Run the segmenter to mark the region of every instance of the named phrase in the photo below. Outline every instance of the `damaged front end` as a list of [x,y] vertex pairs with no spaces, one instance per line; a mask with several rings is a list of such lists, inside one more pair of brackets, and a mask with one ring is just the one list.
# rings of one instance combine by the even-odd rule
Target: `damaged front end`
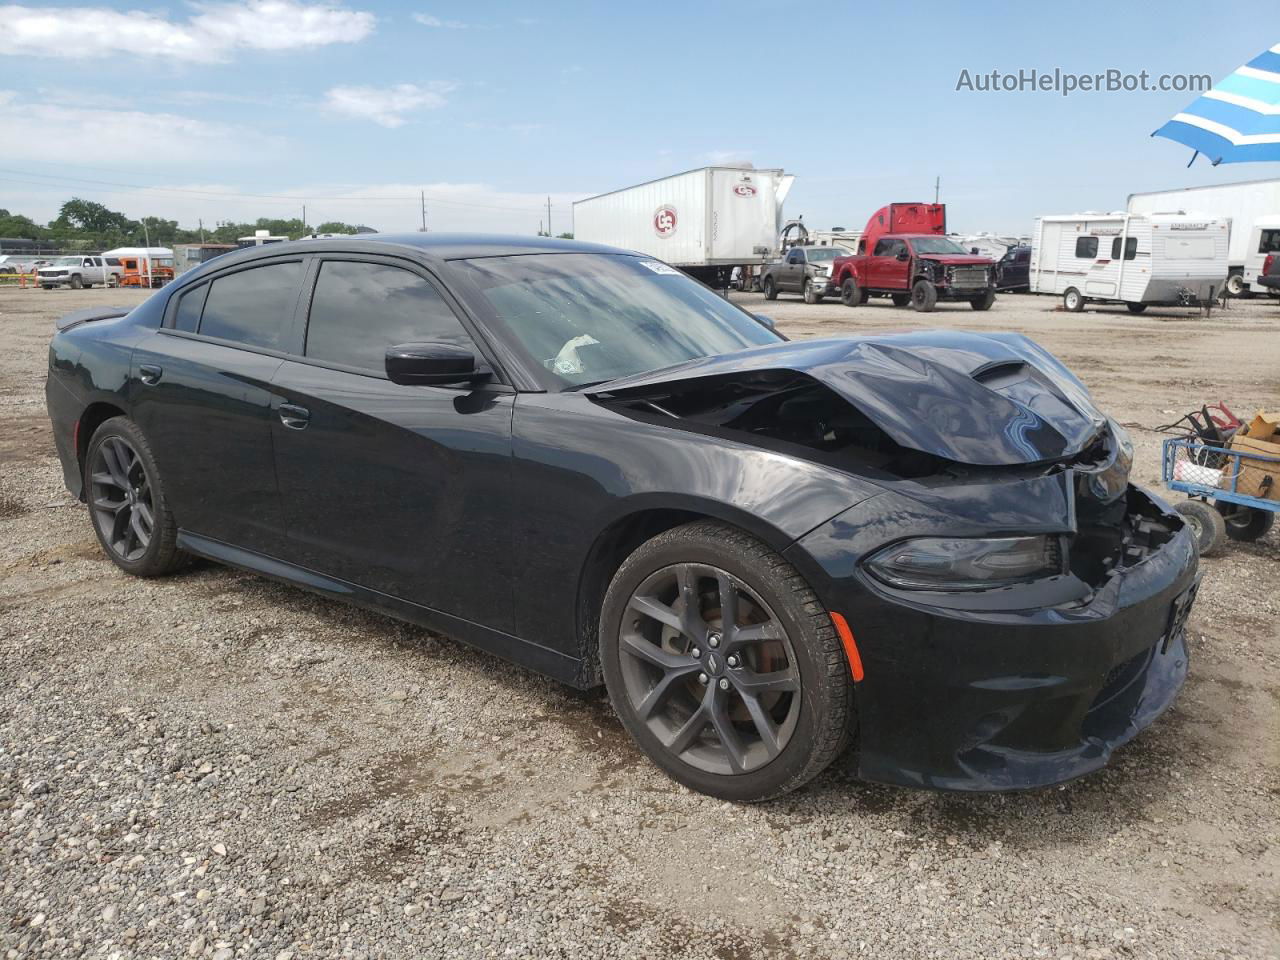
[[1123,429],[1097,410],[1083,385],[1039,346],[1018,335],[932,334],[779,345],[701,361],[594,388],[594,399],[625,416],[772,449],[857,475],[883,490],[801,537],[787,552],[830,609],[844,614],[856,637],[865,671],[858,688],[861,773],[869,779],[958,790],[1012,789],[1058,782],[1096,768],[1169,705],[1186,675],[1185,622],[1197,576],[1195,548],[1179,517],[1157,499],[1128,483],[1133,450]]

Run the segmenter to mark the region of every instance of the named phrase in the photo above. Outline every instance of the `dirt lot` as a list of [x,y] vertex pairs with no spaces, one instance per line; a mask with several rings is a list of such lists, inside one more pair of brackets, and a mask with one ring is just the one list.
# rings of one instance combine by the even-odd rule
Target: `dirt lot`
[[[1206,579],[1192,622],[1192,677],[1174,708],[1101,773],[1061,788],[1010,796],[948,796],[859,784],[838,766],[799,794],[767,806],[735,807],[676,788],[634,750],[600,697],[584,697],[424,631],[209,564],[156,582],[126,579],[100,554],[84,509],[64,492],[42,405],[47,343],[54,315],[91,303],[135,301],[137,292],[0,291],[0,947],[11,957],[557,957],[718,958],[1277,957],[1280,946],[1280,531],[1204,563]],[[1187,311],[1060,313],[1050,299],[1003,296],[988,314],[948,305],[927,317],[876,302],[862,307],[738,298],[795,337],[932,326],[1024,330],[1061,356],[1137,438],[1139,481],[1158,482],[1158,425],[1205,399],[1223,398],[1239,412],[1280,408],[1280,307],[1238,304],[1206,321]]]

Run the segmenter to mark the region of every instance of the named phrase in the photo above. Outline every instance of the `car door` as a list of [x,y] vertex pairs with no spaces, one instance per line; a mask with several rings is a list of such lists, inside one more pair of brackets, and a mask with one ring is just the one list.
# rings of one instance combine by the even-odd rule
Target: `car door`
[[277,556],[283,543],[284,525],[272,451],[270,380],[296,339],[295,314],[307,260],[302,256],[248,264],[217,275],[170,298],[162,326],[135,347],[131,368],[132,415],[146,436],[160,468],[177,523],[184,530],[269,556]]
[[786,289],[793,291],[798,291],[802,289],[806,259],[803,249],[797,248],[792,248],[787,257],[786,280]]
[[909,286],[909,274],[910,266],[909,257],[905,259],[898,259],[905,253],[909,253],[907,242],[901,238],[889,238],[885,241],[889,244],[886,254],[880,261],[880,277],[879,286],[884,289],[895,290],[906,290]]
[[385,376],[385,348],[405,342],[445,342],[465,346],[484,359],[458,308],[427,269],[396,258],[335,254],[317,258],[308,281],[305,339],[299,356],[286,360],[275,374],[274,445],[288,531],[288,560],[324,574],[500,630],[512,626],[509,482],[513,389],[496,382],[460,387],[395,384]]

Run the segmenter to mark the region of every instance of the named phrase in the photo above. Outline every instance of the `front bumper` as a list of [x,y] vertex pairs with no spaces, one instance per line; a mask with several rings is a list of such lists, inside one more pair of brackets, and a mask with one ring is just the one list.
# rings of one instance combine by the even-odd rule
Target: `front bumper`
[[71,281],[70,275],[64,275],[48,276],[41,274],[37,274],[37,283],[43,285],[69,285]]
[[[1084,600],[1063,600],[1060,587],[1029,587],[1015,609],[998,609],[1012,602],[974,600],[972,609],[941,608],[921,601],[918,593],[884,588],[854,565],[836,560],[834,551],[849,547],[851,531],[840,531],[841,523],[863,523],[858,507],[805,538],[797,546],[826,569],[839,573],[819,590],[829,608],[843,613],[852,627],[863,662],[865,676],[856,691],[859,737],[858,770],[866,780],[963,792],[1038,788],[1084,775],[1105,765],[1114,750],[1155,720],[1171,704],[1187,675],[1186,619],[1197,581],[1197,556],[1189,531],[1171,518],[1178,531],[1141,561],[1116,574]],[[875,514],[875,497],[865,505],[870,518]]]

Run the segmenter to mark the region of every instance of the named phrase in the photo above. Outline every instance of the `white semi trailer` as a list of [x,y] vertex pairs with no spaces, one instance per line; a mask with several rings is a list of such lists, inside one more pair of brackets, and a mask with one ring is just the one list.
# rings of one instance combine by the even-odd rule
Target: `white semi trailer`
[[734,267],[758,267],[779,257],[783,202],[795,178],[780,169],[756,169],[750,166],[716,166],[697,169],[574,202],[573,215],[575,239],[636,251],[666,262],[717,289],[727,288]]
[[1280,178],[1131,194],[1128,199],[1127,211],[1132,214],[1179,214],[1230,221],[1226,291],[1234,297],[1248,292],[1265,293],[1266,289],[1250,281],[1245,275],[1251,258],[1260,252],[1251,248],[1256,238],[1255,225],[1260,217],[1280,217]]

